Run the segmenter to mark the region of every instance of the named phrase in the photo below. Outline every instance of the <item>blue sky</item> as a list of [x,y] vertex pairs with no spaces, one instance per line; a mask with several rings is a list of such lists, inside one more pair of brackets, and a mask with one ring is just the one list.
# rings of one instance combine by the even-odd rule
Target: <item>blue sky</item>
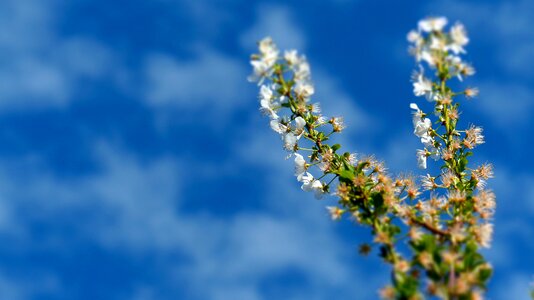
[[489,183],[499,198],[493,247],[485,253],[495,268],[489,299],[528,299],[527,287],[534,274],[534,174],[532,161],[534,96],[534,4],[531,0],[489,1],[387,1],[374,0],[298,1],[190,0],[116,1],[4,0],[0,4],[0,239],[0,299],[376,299],[376,290],[388,280],[388,269],[375,255],[365,258],[356,253],[357,244],[371,239],[367,230],[347,222],[331,223],[324,208],[335,200],[318,201],[301,191],[279,141],[258,112],[257,87],[245,80],[250,71],[248,59],[258,39],[270,34],[282,49],[295,47],[308,55],[317,97],[326,115],[344,115],[348,128],[342,138],[344,147],[359,153],[374,153],[385,161],[392,172],[415,170],[418,141],[412,133],[409,103],[416,100],[423,109],[431,105],[412,96],[410,78],[414,63],[407,53],[406,33],[424,16],[441,15],[465,23],[471,39],[467,57],[478,71],[466,84],[480,87],[481,96],[463,106],[462,119],[484,127],[487,142],[476,151],[475,162],[494,162],[496,178]]

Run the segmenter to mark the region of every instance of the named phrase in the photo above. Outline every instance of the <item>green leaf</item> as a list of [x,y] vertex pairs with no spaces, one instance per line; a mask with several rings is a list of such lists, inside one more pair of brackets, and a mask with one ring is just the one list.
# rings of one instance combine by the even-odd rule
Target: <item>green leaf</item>
[[352,181],[355,177],[354,173],[352,171],[343,169],[345,170],[341,170],[339,173],[340,178],[347,181]]
[[482,268],[479,273],[479,280],[482,282],[486,282],[490,277],[492,273],[492,269],[488,268]]
[[466,157],[465,156],[461,157],[458,161],[458,172],[460,173],[464,171],[465,171],[465,169],[467,165],[468,161]]
[[334,144],[332,147],[332,149],[334,152],[341,148],[341,145],[339,144]]

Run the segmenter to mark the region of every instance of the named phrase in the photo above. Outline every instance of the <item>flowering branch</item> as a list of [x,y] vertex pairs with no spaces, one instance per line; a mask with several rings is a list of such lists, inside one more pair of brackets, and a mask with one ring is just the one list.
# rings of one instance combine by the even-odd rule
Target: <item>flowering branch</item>
[[[426,169],[428,156],[441,163],[440,174],[428,174],[420,180],[404,176],[393,178],[387,174],[384,163],[371,156],[361,156],[341,151],[341,145],[330,143],[331,135],[341,133],[345,127],[341,117],[327,118],[321,114],[320,104],[310,102],[315,90],[311,82],[310,67],[306,59],[295,50],[285,51],[282,56],[270,37],[259,42],[259,53],[252,55],[253,74],[249,79],[260,84],[260,111],[270,118],[270,127],[281,136],[283,146],[294,158],[296,176],[303,190],[313,192],[319,200],[326,194],[337,195],[338,205],[327,207],[334,221],[348,214],[357,222],[369,227],[379,248],[379,255],[392,266],[392,283],[380,291],[381,297],[389,299],[422,299],[425,293],[447,299],[480,299],[493,269],[478,251],[479,247],[489,247],[493,226],[490,222],[495,209],[495,196],[491,191],[485,190],[486,180],[493,176],[490,163],[473,168],[467,163],[473,149],[484,142],[481,128],[472,125],[462,130],[458,129],[460,112],[457,97],[474,98],[479,90],[472,88],[455,91],[447,84],[454,78],[460,80],[475,73],[473,67],[461,59],[468,41],[463,25],[457,23],[447,32],[443,31],[448,21],[443,17],[426,19],[419,22],[418,29],[409,32],[410,50],[420,67],[413,75],[414,95],[424,97],[433,104],[434,123],[414,102],[410,104],[413,114],[414,133],[425,146],[417,152],[418,167]],[[403,253],[396,247],[406,235],[409,239],[410,254]],[[362,244],[360,251],[367,254],[371,249],[368,244]],[[427,77],[424,66],[434,74]],[[312,169],[318,169],[319,176],[312,175]]]

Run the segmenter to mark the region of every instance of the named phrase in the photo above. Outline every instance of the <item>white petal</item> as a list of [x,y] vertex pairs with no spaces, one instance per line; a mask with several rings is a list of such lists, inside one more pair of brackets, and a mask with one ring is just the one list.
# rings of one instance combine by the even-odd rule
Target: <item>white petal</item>
[[306,122],[303,118],[299,116],[300,117],[295,118],[296,128],[298,130],[302,130],[306,124]]

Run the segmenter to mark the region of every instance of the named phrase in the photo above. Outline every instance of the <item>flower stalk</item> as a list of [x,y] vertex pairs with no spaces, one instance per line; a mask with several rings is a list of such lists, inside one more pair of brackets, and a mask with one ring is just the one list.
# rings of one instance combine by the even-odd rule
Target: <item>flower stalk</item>
[[[330,143],[331,136],[342,133],[345,126],[341,117],[328,118],[322,115],[319,104],[310,102],[315,90],[311,80],[310,66],[306,59],[295,50],[285,51],[282,56],[271,38],[266,38],[259,42],[259,53],[252,56],[253,75],[249,78],[260,85],[260,111],[270,118],[270,127],[281,136],[284,148],[294,157],[296,177],[304,191],[313,192],[318,200],[330,194],[338,198],[337,205],[327,207],[333,221],[348,215],[355,222],[369,227],[373,235],[373,242],[378,245],[380,258],[392,266],[391,283],[380,291],[381,297],[388,299],[422,299],[426,296],[436,296],[443,299],[481,299],[493,269],[478,250],[482,247],[489,247],[493,228],[491,221],[495,207],[495,195],[485,188],[487,179],[493,176],[492,165],[484,164],[475,168],[469,165],[468,158],[473,155],[473,149],[484,142],[481,128],[473,125],[459,130],[460,100],[472,98],[479,92],[471,87],[455,92],[448,82],[455,79],[460,81],[474,74],[474,68],[462,60],[468,40],[464,26],[457,22],[446,32],[447,19],[441,17],[424,19],[418,23],[418,28],[409,33],[410,51],[419,67],[413,76],[414,95],[424,97],[433,107],[431,114],[427,114],[414,103],[410,103],[414,133],[424,146],[415,152],[419,168],[427,169],[427,157],[434,159],[439,170],[436,174],[427,174],[420,179],[407,176],[391,177],[383,163],[372,156],[361,156],[341,151],[342,145]],[[372,249],[366,242],[359,250],[366,255]],[[398,246],[407,238],[408,252]]]

